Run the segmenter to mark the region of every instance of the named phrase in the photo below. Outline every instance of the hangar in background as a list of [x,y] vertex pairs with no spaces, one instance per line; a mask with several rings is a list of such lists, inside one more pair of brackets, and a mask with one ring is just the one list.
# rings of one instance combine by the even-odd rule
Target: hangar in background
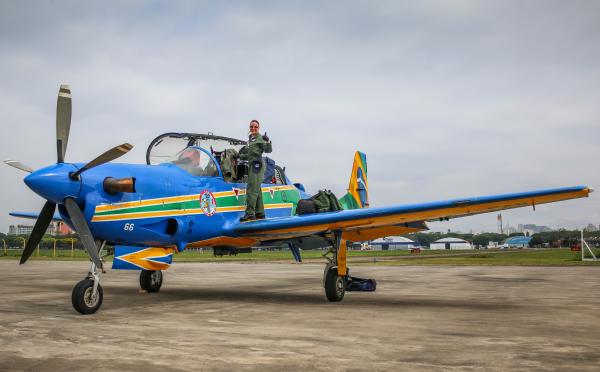
[[430,249],[435,250],[441,250],[445,249],[449,250],[454,249],[474,249],[471,243],[462,239],[450,237],[446,237],[448,238],[443,238],[431,243],[430,245]]
[[408,238],[400,236],[393,236],[389,237],[386,237],[374,240],[370,244],[372,250],[396,250],[416,248],[419,244]]

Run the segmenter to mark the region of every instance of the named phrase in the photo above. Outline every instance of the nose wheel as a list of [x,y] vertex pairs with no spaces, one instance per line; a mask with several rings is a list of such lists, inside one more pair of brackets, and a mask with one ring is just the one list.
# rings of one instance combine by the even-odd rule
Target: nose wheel
[[142,270],[140,274],[140,288],[150,293],[157,292],[160,290],[162,284],[163,278],[161,270]]
[[77,283],[72,292],[72,304],[75,310],[82,314],[94,314],[100,307],[103,300],[103,290],[99,283],[95,287],[94,280],[87,278]]
[[[81,314],[93,314],[101,307],[103,299],[103,290],[100,284],[100,275],[105,272],[102,267],[98,268],[92,259],[88,273],[85,279],[82,280],[76,284],[72,291],[72,304],[74,309]],[[106,242],[103,242],[98,250],[98,257],[102,256]]]

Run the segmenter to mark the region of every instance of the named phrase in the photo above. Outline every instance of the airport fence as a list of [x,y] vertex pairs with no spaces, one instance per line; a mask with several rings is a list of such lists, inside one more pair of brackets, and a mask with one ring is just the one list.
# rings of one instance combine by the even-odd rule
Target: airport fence
[[[78,258],[83,257],[87,257],[87,253],[78,239],[74,238],[44,238],[36,248],[32,254],[33,257],[47,257],[51,258],[64,257]],[[26,242],[26,238],[20,238],[19,246],[15,246],[14,241],[7,241],[2,239],[1,255],[7,257],[17,257],[22,255]]]

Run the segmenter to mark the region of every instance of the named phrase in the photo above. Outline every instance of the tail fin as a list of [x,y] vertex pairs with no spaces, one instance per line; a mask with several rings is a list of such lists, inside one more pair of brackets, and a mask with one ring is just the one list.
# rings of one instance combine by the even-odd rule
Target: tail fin
[[357,151],[354,157],[354,161],[351,175],[348,188],[348,193],[343,196],[340,200],[340,202],[344,209],[361,209],[369,206],[368,189],[367,164],[366,157],[364,153]]

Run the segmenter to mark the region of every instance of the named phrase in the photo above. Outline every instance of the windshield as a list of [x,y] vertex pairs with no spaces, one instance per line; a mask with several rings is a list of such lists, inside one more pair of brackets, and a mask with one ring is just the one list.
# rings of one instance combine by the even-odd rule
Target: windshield
[[214,160],[207,153],[196,147],[187,147],[180,151],[163,163],[170,163],[175,165],[184,170],[192,175],[197,176],[215,177],[219,176],[219,172]]

